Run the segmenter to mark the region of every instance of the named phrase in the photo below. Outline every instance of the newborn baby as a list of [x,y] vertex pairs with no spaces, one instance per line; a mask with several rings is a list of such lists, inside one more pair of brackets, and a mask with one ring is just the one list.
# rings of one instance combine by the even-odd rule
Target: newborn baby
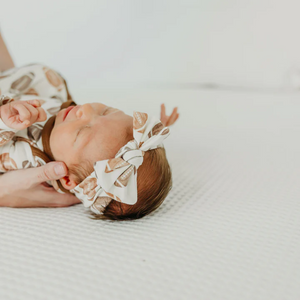
[[[57,182],[47,182],[60,192],[70,192],[75,194],[86,206],[91,208],[92,214],[96,219],[115,219],[120,220],[140,218],[150,213],[160,206],[167,195],[172,185],[171,172],[161,141],[168,133],[168,128],[156,121],[151,125],[151,121],[147,114],[136,112],[133,118],[120,110],[98,103],[89,103],[82,105],[76,105],[69,94],[65,80],[56,72],[43,65],[29,65],[24,67],[12,69],[0,74],[0,92],[1,96],[0,104],[0,173],[23,168],[37,167],[53,160],[62,161],[68,166],[69,174]],[[122,173],[114,183],[114,190],[118,185],[129,189],[128,195],[133,195],[133,177],[137,176],[137,200],[132,202],[132,197],[121,199],[116,194],[106,191],[101,191],[96,178],[100,177],[94,163],[105,160],[105,169],[101,174],[110,173],[128,164],[128,170]],[[128,149],[138,134],[143,140],[140,144],[142,162],[137,165],[132,165],[124,160],[124,154],[133,149]],[[145,132],[140,130],[143,126],[152,129]],[[142,148],[143,143],[151,145],[147,148]],[[156,145],[150,141],[157,139]],[[118,153],[123,156],[115,158]],[[163,138],[158,140],[159,136]]]

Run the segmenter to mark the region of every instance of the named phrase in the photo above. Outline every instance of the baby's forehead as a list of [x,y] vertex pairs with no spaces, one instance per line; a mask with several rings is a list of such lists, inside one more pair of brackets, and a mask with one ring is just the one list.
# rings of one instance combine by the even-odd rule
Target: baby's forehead
[[122,112],[118,113],[113,114],[115,115],[108,116],[105,118],[98,117],[93,125],[93,129],[94,135],[93,137],[101,142],[109,142],[116,139],[123,139],[123,137],[128,135],[133,129],[132,117],[128,118],[129,117]]
[[92,105],[94,108],[101,109],[101,110],[107,107],[108,106],[102,103],[97,102],[93,102],[89,104]]
[[112,131],[108,132],[107,130],[98,128],[95,132],[87,145],[82,148],[81,158],[82,157],[91,161],[94,162],[101,160],[113,158],[118,151],[122,147],[127,143],[126,136],[126,127],[118,131]]

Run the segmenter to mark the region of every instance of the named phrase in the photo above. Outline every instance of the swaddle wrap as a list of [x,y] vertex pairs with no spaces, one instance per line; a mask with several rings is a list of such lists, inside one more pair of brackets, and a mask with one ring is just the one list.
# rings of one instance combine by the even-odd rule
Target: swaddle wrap
[[32,64],[21,67],[10,69],[4,72],[0,72],[0,107],[12,101],[17,100],[23,101],[37,99],[43,104],[41,106],[47,114],[47,120],[40,122],[36,122],[27,128],[20,130],[13,129],[7,126],[2,120],[0,115],[0,173],[8,172],[12,170],[23,169],[41,166],[51,160],[44,155],[40,155],[45,151],[44,146],[45,141],[44,128],[50,119],[54,119],[56,115],[67,102],[71,101],[71,97],[68,91],[67,84],[61,75],[48,67],[41,64]]

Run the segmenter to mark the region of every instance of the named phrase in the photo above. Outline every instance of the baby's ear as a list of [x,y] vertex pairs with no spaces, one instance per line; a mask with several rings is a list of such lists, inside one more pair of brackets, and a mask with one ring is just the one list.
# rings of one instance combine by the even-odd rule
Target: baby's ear
[[70,190],[76,187],[77,185],[77,184],[74,179],[72,175],[71,173],[71,175],[67,175],[60,179],[59,179],[62,185],[65,189]]

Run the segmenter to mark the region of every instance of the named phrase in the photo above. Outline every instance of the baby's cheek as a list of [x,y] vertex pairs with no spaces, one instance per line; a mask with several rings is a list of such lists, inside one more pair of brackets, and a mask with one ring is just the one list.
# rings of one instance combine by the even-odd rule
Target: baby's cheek
[[54,131],[56,132],[52,132],[50,139],[50,147],[55,160],[60,160],[62,157],[62,155],[66,147],[65,142],[65,136],[64,138],[63,134],[59,134],[58,131]]

